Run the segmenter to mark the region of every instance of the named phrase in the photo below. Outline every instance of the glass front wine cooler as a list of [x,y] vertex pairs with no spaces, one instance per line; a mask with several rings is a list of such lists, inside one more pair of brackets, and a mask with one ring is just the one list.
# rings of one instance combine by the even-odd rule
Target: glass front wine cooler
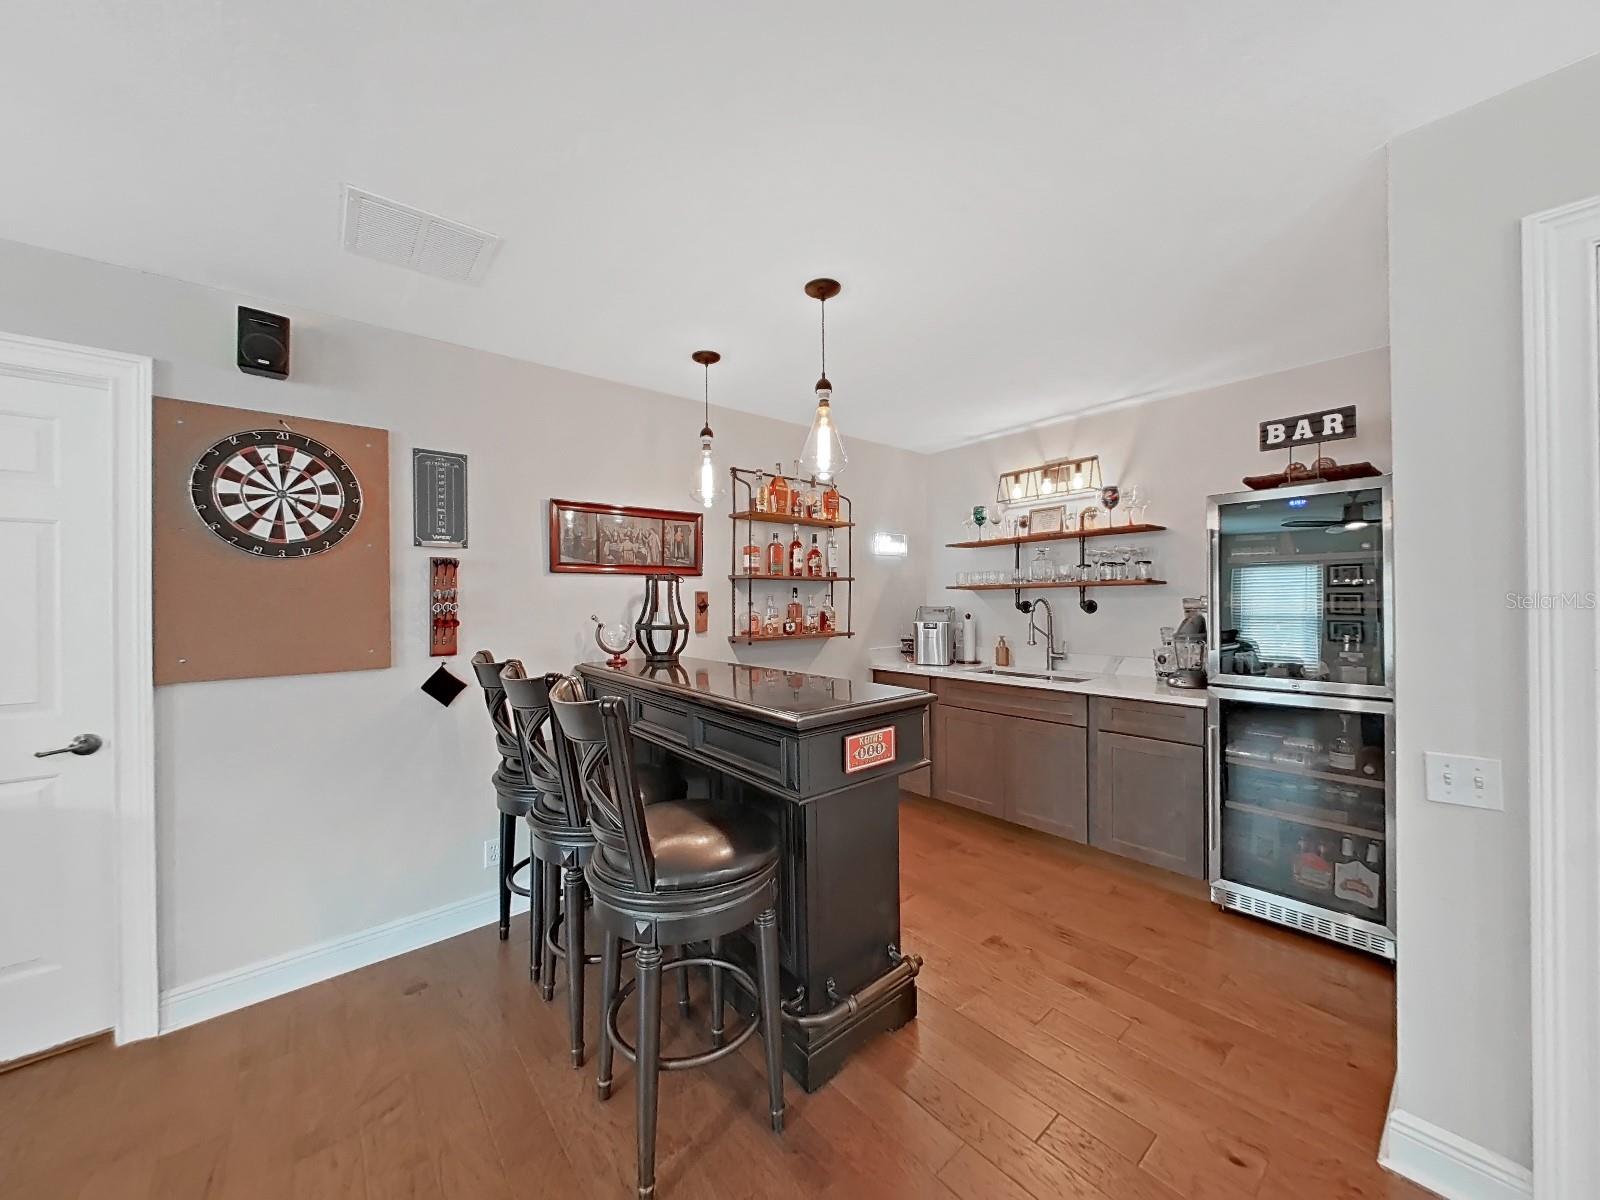
[[1393,704],[1388,700],[1280,693],[1213,687],[1209,707],[1211,897],[1220,905],[1393,959],[1395,951],[1393,865]]

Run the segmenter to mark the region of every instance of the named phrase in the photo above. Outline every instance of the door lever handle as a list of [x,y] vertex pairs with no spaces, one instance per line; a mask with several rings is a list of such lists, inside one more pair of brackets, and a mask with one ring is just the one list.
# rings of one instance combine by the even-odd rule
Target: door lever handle
[[49,750],[35,752],[34,757],[40,758],[69,753],[80,756],[92,755],[104,745],[103,739],[97,734],[87,733],[78,735],[65,746]]

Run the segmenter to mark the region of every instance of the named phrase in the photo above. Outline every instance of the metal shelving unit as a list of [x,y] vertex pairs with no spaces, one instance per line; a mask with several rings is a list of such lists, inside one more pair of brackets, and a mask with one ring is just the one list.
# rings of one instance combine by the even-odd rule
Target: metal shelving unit
[[[1085,541],[1095,538],[1133,535],[1166,531],[1166,526],[1140,523],[1108,526],[1104,528],[1018,535],[947,543],[947,548],[973,549],[1000,546],[1014,547],[1014,573],[1022,570],[1022,546],[1036,543],[1074,541],[1079,543],[1079,567],[1087,564]],[[1085,580],[1080,581],[1053,581],[965,585],[947,585],[947,590],[972,591],[1013,591],[1015,607],[1023,613],[1031,612],[1032,602],[1022,599],[1023,591],[1059,588],[1076,588],[1079,592],[1079,607],[1086,613],[1095,613],[1099,604],[1087,596],[1087,589],[1109,587],[1166,587],[1166,580]]]
[[[761,478],[772,474],[764,470],[730,467],[731,493],[734,509],[730,516],[734,523],[730,549],[730,643],[748,645],[854,637],[852,608],[853,560],[853,511],[850,498],[840,491],[840,518],[836,520],[757,511],[755,500]],[[740,571],[740,557],[744,544],[762,545],[753,532],[758,524],[844,531],[842,574],[834,576],[753,575]],[[825,588],[837,622],[843,615],[843,620],[833,632],[770,636],[749,634],[747,627],[742,633],[740,616],[754,606],[754,590],[757,584],[779,585],[784,587]],[[815,478],[795,481],[817,486]],[[746,533],[742,540],[738,534],[741,521]],[[745,606],[739,605],[742,584]],[[842,609],[839,600],[840,589],[844,595]]]

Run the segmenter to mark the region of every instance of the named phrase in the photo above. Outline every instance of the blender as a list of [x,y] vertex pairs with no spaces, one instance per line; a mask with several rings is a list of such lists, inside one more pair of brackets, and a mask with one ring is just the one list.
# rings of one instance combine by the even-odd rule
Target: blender
[[1204,596],[1183,598],[1184,616],[1173,636],[1174,669],[1167,683],[1174,688],[1203,689],[1207,686],[1206,662],[1207,652],[1207,637],[1205,613],[1208,601]]

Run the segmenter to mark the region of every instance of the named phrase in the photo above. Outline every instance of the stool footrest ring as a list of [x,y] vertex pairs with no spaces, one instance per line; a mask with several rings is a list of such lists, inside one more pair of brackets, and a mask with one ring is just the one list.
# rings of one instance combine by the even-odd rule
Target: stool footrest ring
[[512,893],[527,898],[531,898],[531,881],[528,885],[519,884],[513,881],[513,876],[531,863],[533,858],[529,857],[517,861],[505,872],[504,883],[507,890]]
[[[737,1051],[759,1029],[759,1018],[752,1016],[746,1020],[733,1036],[711,1050],[689,1055],[661,1056],[658,1060],[659,1068],[664,1071],[683,1070],[708,1065]],[[629,1062],[637,1062],[636,1048],[619,1032],[618,1019],[622,1005],[636,990],[637,978],[630,980],[619,989],[606,1014],[602,1036],[609,1036],[617,1052]],[[696,966],[726,970],[752,994],[760,995],[756,982],[744,969],[729,960],[712,957],[692,957],[675,959],[661,964],[662,973]]]
[[[567,952],[563,941],[558,940],[557,931],[563,928],[566,914],[562,911],[550,924],[545,937],[545,942],[552,954],[564,961],[567,957]],[[602,956],[596,953],[585,953],[584,966],[598,965],[602,963]],[[621,960],[631,959],[636,952],[636,947],[628,945],[621,952]]]

